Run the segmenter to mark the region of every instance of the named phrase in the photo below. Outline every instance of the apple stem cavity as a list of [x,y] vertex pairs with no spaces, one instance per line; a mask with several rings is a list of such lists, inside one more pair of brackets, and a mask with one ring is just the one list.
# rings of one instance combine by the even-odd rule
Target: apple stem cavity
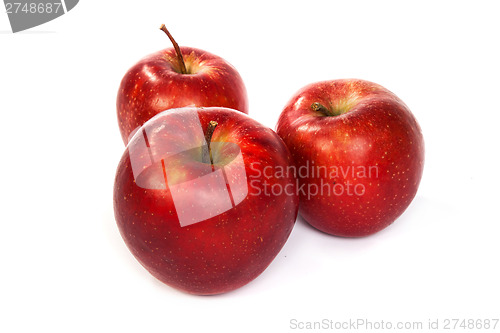
[[[211,148],[210,146],[213,134],[218,124],[216,121],[210,121],[208,125],[207,129],[205,133],[205,139],[207,144],[207,148],[204,153],[203,161],[206,161],[208,164],[208,160],[209,160],[213,168],[213,164],[214,166]],[[208,158],[207,157],[206,155],[208,155]]]
[[320,103],[318,102],[314,102],[313,104],[312,102],[311,108],[314,112],[315,111],[322,113],[325,116],[336,116],[340,114],[341,113],[337,114],[333,113],[333,112]]
[[179,46],[164,24],[162,24],[160,28],[169,38],[174,47],[179,64],[181,73],[184,74],[188,74],[183,57]]

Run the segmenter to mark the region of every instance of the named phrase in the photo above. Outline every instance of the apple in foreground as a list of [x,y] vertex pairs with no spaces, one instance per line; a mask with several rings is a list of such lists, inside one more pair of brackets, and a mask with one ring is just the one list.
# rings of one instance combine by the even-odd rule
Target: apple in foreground
[[127,71],[122,80],[118,92],[116,105],[119,127],[123,141],[127,144],[129,139],[140,126],[155,115],[167,109],[189,106],[201,106],[206,107],[217,106],[231,108],[248,114],[248,104],[247,93],[242,78],[234,67],[222,58],[202,50],[188,47],[179,47],[163,24],[160,29],[166,33],[174,46],[146,56]]
[[119,163],[114,184],[114,211],[119,230],[127,246],[139,262],[154,276],[168,285],[189,293],[203,295],[224,293],[243,286],[261,274],[276,256],[284,245],[294,225],[298,211],[297,179],[282,173],[282,177],[269,177],[271,170],[285,170],[294,164],[289,151],[277,134],[244,114],[233,109],[213,107],[205,108],[184,107],[160,113],[144,124],[131,139]]
[[328,234],[347,237],[359,237],[373,234],[385,228],[398,218],[410,204],[416,194],[422,176],[424,161],[424,142],[420,127],[409,109],[395,94],[375,83],[356,79],[347,79],[320,82],[308,85],[296,93],[284,108],[277,123],[277,132],[289,148],[295,162],[296,172],[299,178],[300,214],[310,225]]

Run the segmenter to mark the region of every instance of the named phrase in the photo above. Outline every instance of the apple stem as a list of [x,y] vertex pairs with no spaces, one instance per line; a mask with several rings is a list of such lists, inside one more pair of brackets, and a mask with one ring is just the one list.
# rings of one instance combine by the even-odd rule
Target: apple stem
[[330,110],[329,110],[323,105],[318,102],[314,102],[311,106],[311,108],[313,111],[317,111],[322,113],[326,116],[331,116],[332,114]]
[[160,28],[169,38],[175,50],[176,54],[180,67],[181,73],[183,74],[187,74],[187,71],[183,57],[179,46],[164,24],[162,24]]
[[213,159],[210,145],[214,131],[218,124],[216,121],[210,121],[207,128],[205,135],[205,139],[207,143],[207,149],[210,162],[213,167]]

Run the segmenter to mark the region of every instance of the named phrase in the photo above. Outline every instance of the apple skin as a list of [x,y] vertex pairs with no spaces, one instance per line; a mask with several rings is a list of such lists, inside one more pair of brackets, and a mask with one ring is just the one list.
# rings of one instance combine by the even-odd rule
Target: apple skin
[[[424,163],[424,142],[420,126],[406,105],[393,93],[377,84],[359,79],[345,79],[313,83],[303,88],[294,95],[285,107],[277,123],[277,132],[289,148],[297,169],[305,168],[310,172],[299,174],[299,188],[300,202],[299,214],[312,226],[328,234],[346,237],[360,237],[373,234],[385,228],[398,218],[410,204],[416,194],[422,175]],[[326,108],[326,113],[313,110],[312,103],[319,103]]]
[[168,48],[152,54],[145,57],[128,70],[121,82],[118,93],[116,105],[119,127],[123,141],[126,145],[131,135],[138,128],[155,115],[167,109],[189,106],[199,106],[208,107],[217,106],[231,108],[248,114],[248,102],[247,93],[242,78],[234,67],[222,58],[205,51],[188,47],[180,47],[188,73],[182,75],[174,48]]
[[[294,225],[298,211],[297,179],[292,175],[281,177],[265,177],[264,168],[284,168],[293,166],[293,161],[287,148],[277,134],[244,114],[235,110],[215,107],[205,108],[184,107],[163,112],[149,120],[132,138],[119,163],[114,184],[114,208],[117,225],[126,244],[138,261],[155,277],[166,284],[190,294],[205,295],[225,293],[243,286],[261,274],[278,254],[288,238]],[[212,146],[217,143],[223,145],[212,149],[215,169],[225,168],[235,205],[212,216],[192,224],[181,226],[181,216],[204,213],[200,208],[196,209],[192,205],[204,205],[207,211],[218,207],[223,200],[224,193],[216,191],[213,186],[191,185],[193,179],[200,181],[207,173],[206,168],[211,166],[199,158],[195,147],[204,147],[203,134],[198,133],[201,127],[205,132],[210,121],[218,122],[211,140]],[[138,176],[134,176],[134,164],[151,159],[161,167],[144,167]],[[289,186],[288,192],[275,195],[270,191],[264,191],[263,185]],[[222,146],[235,147],[240,150],[243,163],[239,163],[239,172],[230,151]],[[172,157],[165,156],[167,151],[185,151]],[[141,142],[144,132],[148,139],[147,147]],[[173,188],[180,185],[184,186],[181,192]],[[186,212],[181,206],[188,207]]]

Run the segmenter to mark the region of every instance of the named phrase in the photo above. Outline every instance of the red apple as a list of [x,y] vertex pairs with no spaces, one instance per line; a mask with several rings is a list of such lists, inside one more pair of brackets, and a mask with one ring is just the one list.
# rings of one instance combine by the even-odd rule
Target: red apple
[[284,245],[293,227],[298,210],[297,180],[291,174],[280,177],[269,177],[264,170],[284,170],[293,165],[288,149],[276,133],[240,112],[225,108],[201,108],[185,107],[160,113],[144,124],[131,139],[122,157],[117,170],[114,188],[114,207],[117,224],[127,246],[140,263],[154,276],[168,285],[189,293],[206,295],[224,293],[245,285],[264,271]]
[[294,159],[300,182],[298,189],[300,197],[300,215],[312,226],[324,232],[337,236],[354,237],[370,235],[387,227],[403,213],[415,196],[422,176],[424,161],[424,142],[420,127],[407,106],[395,95],[378,84],[356,79],[316,82],[298,91],[285,107],[277,123],[277,132],[289,148]]
[[222,58],[202,50],[188,47],[179,47],[163,24],[161,28],[168,36],[175,47],[162,50],[145,57],[127,71],[120,84],[117,99],[117,111],[119,126],[123,141],[126,145],[132,134],[143,124],[155,115],[167,109],[189,106],[202,106],[206,107],[217,106],[235,109],[248,114],[248,103],[246,89],[241,77],[234,67]]

